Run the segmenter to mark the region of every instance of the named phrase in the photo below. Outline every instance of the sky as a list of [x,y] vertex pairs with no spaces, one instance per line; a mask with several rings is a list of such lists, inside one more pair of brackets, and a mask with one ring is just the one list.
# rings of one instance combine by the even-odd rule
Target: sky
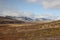
[[30,17],[41,18],[45,17],[49,18],[53,18],[60,19],[60,0],[0,0],[0,16],[7,16],[5,15],[12,16],[25,16]]

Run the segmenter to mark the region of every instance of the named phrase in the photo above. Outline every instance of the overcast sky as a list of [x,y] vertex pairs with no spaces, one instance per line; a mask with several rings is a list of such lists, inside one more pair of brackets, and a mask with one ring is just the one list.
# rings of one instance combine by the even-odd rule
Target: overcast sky
[[42,17],[56,17],[57,19],[57,16],[59,20],[60,18],[60,0],[0,0],[0,15],[4,15],[15,16],[21,16],[34,17],[39,17],[37,18]]

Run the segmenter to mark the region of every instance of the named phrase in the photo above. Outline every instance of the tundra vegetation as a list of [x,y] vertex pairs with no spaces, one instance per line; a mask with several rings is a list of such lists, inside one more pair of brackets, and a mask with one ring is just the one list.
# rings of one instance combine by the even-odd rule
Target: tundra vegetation
[[[57,21],[53,21],[53,22],[47,22],[47,23],[25,23],[20,21],[13,21],[13,22],[12,21],[9,21],[5,23],[5,21],[3,22],[3,20],[0,21],[0,40],[60,40],[60,20]],[[10,22],[12,22],[11,24]],[[2,22],[2,24],[1,23]],[[6,20],[6,19],[5,19]],[[19,23],[18,22],[19,22]]]

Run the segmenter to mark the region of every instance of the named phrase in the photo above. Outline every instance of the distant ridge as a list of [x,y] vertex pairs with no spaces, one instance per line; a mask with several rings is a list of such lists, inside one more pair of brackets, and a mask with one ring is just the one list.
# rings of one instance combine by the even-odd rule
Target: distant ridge
[[0,16],[0,24],[5,23],[35,23],[33,22],[37,23],[41,23],[48,22],[52,21],[52,19],[46,18],[35,18],[25,17],[21,16],[21,17],[9,16]]
[[13,19],[12,17],[8,16],[5,17],[1,16],[0,17],[0,24],[10,24],[8,23],[13,24],[14,24],[18,23],[16,24],[20,23],[18,24],[22,23],[26,23],[24,21],[20,20]]

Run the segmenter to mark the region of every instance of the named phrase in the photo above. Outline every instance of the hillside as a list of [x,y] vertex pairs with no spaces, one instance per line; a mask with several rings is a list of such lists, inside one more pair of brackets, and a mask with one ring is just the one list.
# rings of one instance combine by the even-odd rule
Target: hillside
[[0,24],[0,40],[60,40],[60,19],[59,21],[55,21],[47,23],[40,23],[30,24],[32,23],[28,24],[29,23],[25,24]]
[[1,16],[3,17],[1,17],[0,15],[0,24],[16,24],[25,23],[25,22],[21,20],[11,19],[13,18],[8,16],[6,17]]

